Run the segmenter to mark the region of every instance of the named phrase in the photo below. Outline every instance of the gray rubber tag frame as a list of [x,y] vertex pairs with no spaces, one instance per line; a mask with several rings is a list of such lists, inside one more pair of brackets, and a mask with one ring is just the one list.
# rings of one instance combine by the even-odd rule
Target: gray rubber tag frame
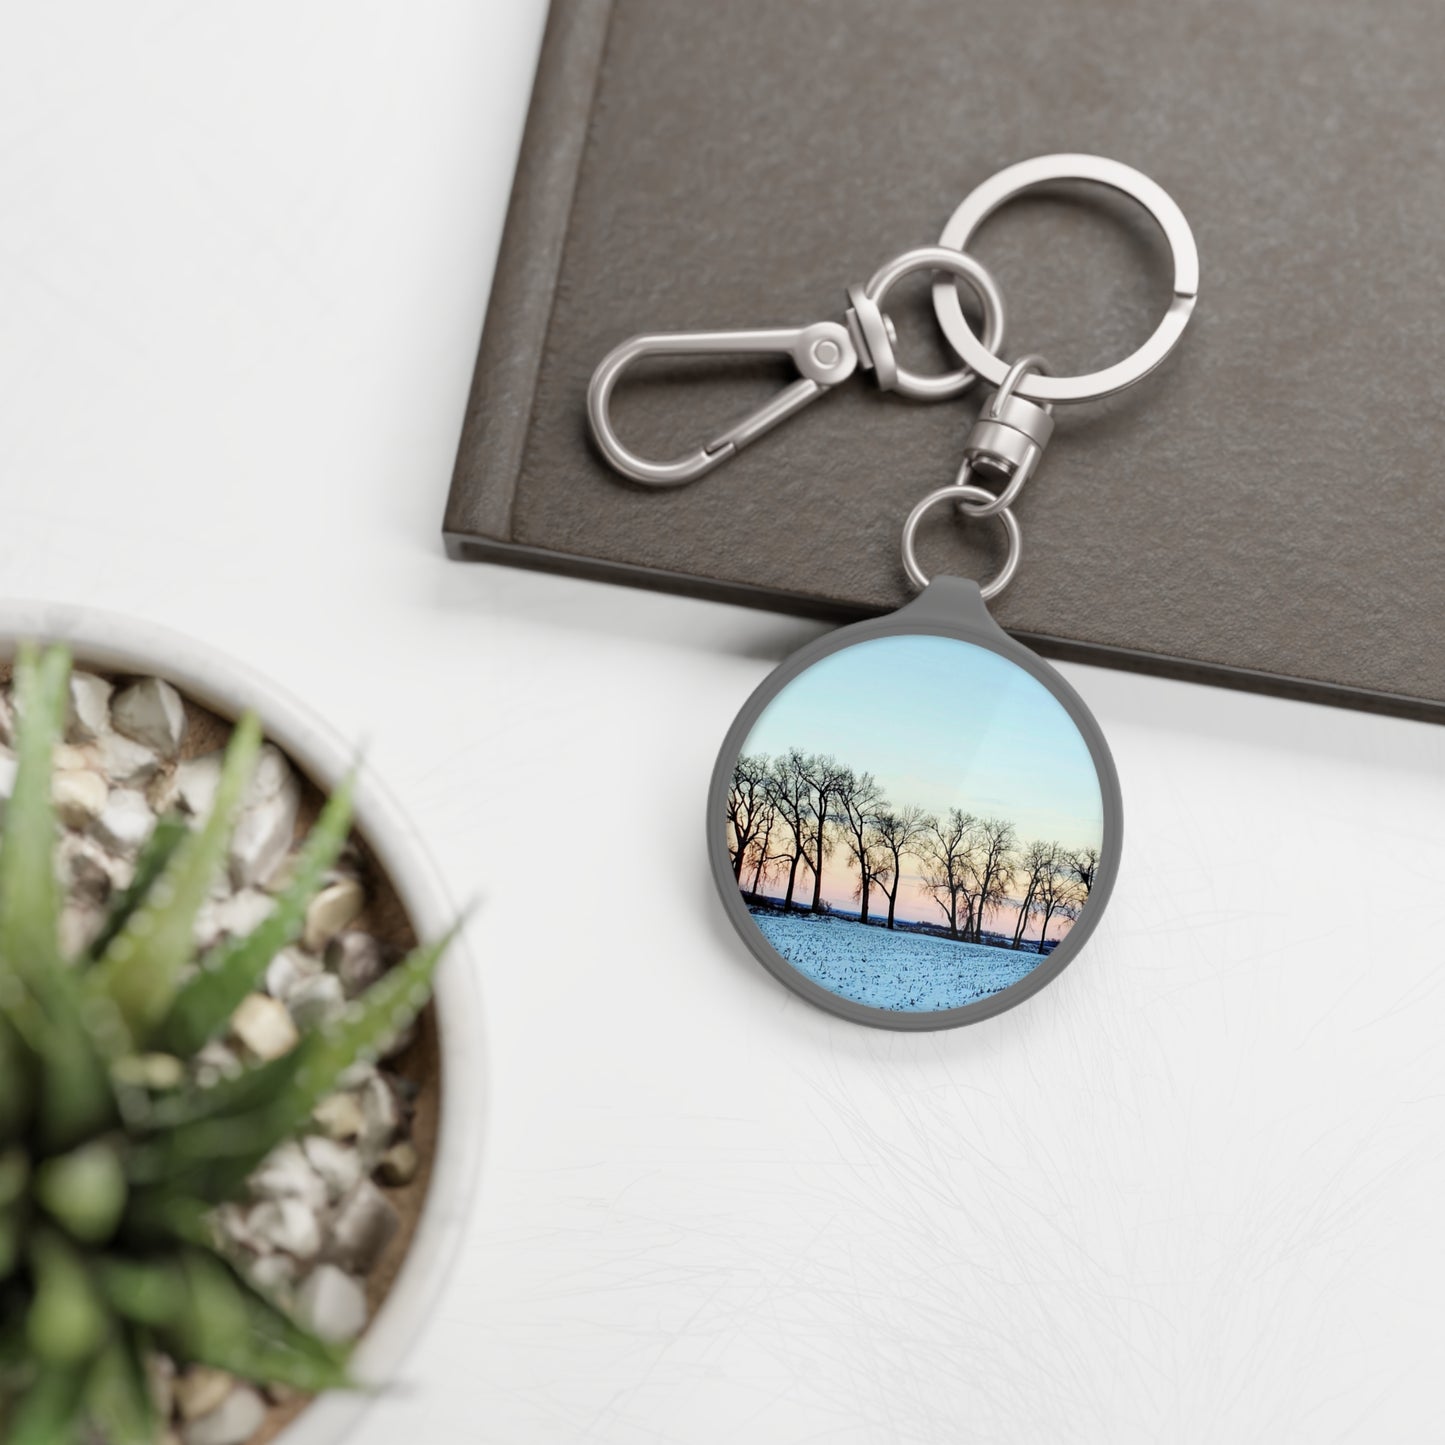
[[[1116,879],[1122,844],[1122,804],[1115,763],[1097,721],[1074,689],[1055,668],[1008,636],[991,618],[976,582],[941,576],[899,611],[832,632],[789,657],[751,695],[726,734],[712,777],[707,800],[707,850],[725,913],[755,956],[781,982],[815,1005],[858,1023],[898,1031],[930,1031],[979,1022],[1020,1004],[1057,977],[1087,943],[1106,907]],[[791,681],[821,660],[844,649],[875,639],[908,635],[945,637],[967,642],[997,654],[1032,675],[1063,707],[1084,739],[1096,772],[1102,801],[1103,827],[1098,868],[1081,915],[1060,942],[1023,978],[992,995],[957,1008],[928,1011],[889,1010],[849,1000],[825,988],[796,969],[765,938],[751,916],[733,874],[723,822],[729,785],[740,753],[763,711]]]

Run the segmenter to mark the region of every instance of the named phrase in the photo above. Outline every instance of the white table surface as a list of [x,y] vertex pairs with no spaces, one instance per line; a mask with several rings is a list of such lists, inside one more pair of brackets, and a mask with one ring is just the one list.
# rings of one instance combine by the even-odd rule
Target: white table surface
[[875,1033],[818,1014],[771,981],[734,938],[713,895],[700,841],[702,796],[720,734],[753,684],[817,627],[761,613],[444,560],[439,524],[540,35],[543,4],[71,4],[3,7],[0,47],[0,587],[123,610],[180,627],[263,668],[356,736],[431,839],[455,893],[483,903],[472,933],[485,1000],[490,1116],[470,1238],[398,1387],[370,1413],[361,1442],[517,1442],[1399,1441],[1443,1438],[1445,1095],[1445,730],[1080,667],[1065,668],[1111,737],[1125,792],[1129,836],[1118,892],[1084,959],[1030,1004],[974,1029],[920,1038]]

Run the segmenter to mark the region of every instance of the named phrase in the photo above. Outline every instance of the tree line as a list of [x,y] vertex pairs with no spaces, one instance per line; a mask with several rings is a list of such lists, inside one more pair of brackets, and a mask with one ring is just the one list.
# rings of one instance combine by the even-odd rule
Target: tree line
[[1038,920],[1037,952],[1044,953],[1049,925],[1057,919],[1076,919],[1092,888],[1099,861],[1097,848],[1071,850],[1052,840],[1021,840],[1012,821],[995,817],[981,817],[953,806],[943,814],[891,803],[874,776],[842,764],[831,756],[792,749],[776,757],[744,754],[737,759],[727,799],[728,848],[738,887],[757,898],[763,885],[784,886],[782,909],[826,912],[822,891],[824,863],[841,850],[856,878],[853,896],[860,904],[860,923],[869,924],[875,900],[886,900],[885,927],[892,929],[906,859],[916,863],[923,888],[941,910],[950,938],[983,942],[985,913],[1009,905],[1018,909],[1010,946],[1022,948],[1030,919]]

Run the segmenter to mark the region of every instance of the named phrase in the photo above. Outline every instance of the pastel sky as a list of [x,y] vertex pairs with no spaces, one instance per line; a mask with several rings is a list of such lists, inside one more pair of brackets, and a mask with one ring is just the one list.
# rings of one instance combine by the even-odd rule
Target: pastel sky
[[[917,804],[935,813],[956,806],[974,814],[1012,819],[1021,840],[1048,839],[1074,849],[1101,844],[1102,803],[1092,759],[1070,716],[1050,692],[1027,672],[991,651],[957,639],[929,636],[901,636],[875,639],[838,651],[798,676],[766,708],[747,739],[744,752],[778,754],[791,747],[830,754],[859,771],[872,771],[895,804]],[[825,869],[825,892],[831,901],[850,908],[853,883],[841,858]],[[936,907],[910,887],[905,917],[938,917]]]

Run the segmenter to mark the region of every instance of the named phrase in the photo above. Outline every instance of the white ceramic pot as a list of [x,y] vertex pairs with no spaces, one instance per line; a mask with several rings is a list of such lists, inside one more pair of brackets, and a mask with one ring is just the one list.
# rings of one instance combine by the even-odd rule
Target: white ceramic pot
[[[357,1377],[370,1387],[390,1381],[425,1323],[469,1216],[481,1134],[483,1101],[478,999],[463,939],[457,939],[437,971],[435,989],[441,1080],[436,1154],[423,1210],[400,1272],[357,1348],[354,1363]],[[306,707],[259,673],[183,635],[109,612],[41,603],[0,601],[0,656],[10,659],[21,641],[67,644],[79,665],[103,671],[160,676],[223,718],[233,719],[248,708],[258,712],[265,732],[325,794],[353,765],[357,750]],[[420,938],[435,938],[445,931],[457,917],[418,834],[375,778],[363,769],[355,794],[355,825],[391,881]],[[370,1403],[367,1395],[334,1393],[319,1398],[279,1437],[278,1445],[333,1445],[344,1438]]]

